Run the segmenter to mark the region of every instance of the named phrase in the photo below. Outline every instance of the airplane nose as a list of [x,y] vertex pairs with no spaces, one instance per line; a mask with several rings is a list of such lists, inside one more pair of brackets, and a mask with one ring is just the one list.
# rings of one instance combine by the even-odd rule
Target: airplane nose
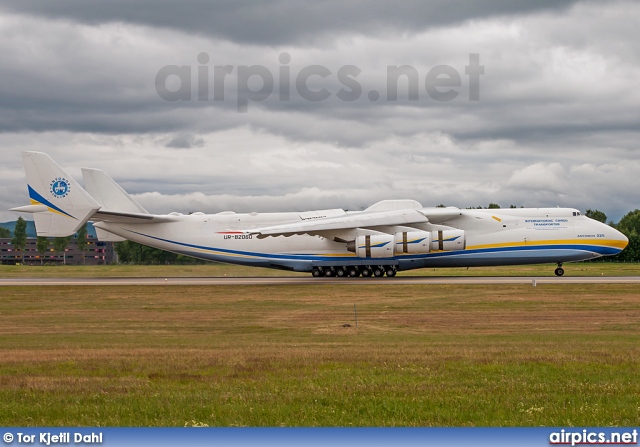
[[610,249],[609,254],[614,255],[623,251],[627,246],[629,242],[628,238],[623,233],[607,224],[599,222],[596,222],[592,230],[599,234],[599,237],[603,237],[606,242],[603,241],[605,245]]
[[616,231],[619,236],[619,240],[624,243],[623,249],[628,245],[629,241],[629,239],[622,233],[617,230]]
[[619,231],[613,228],[611,228],[612,235],[612,239],[614,239],[617,243],[616,245],[620,250],[621,251],[625,249],[629,242],[628,238],[622,233]]

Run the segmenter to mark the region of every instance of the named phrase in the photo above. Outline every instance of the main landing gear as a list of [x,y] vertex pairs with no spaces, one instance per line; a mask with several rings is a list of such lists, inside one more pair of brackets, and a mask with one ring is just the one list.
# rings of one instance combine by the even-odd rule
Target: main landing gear
[[563,264],[561,263],[557,263],[558,267],[554,270],[555,275],[559,277],[564,275],[564,270],[562,267]]
[[338,266],[334,267],[314,267],[312,271],[312,277],[337,277],[341,278],[348,277],[372,277],[370,276],[378,277],[382,277],[386,275],[388,277],[395,277],[397,272],[397,271],[395,266]]

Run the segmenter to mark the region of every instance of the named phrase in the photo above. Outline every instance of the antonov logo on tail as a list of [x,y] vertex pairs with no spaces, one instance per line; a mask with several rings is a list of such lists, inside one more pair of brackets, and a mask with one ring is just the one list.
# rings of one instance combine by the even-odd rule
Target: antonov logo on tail
[[50,185],[50,191],[54,197],[61,198],[66,197],[68,194],[70,189],[68,180],[64,178],[60,177],[53,180]]
[[[383,200],[362,211],[348,211],[337,209],[267,214],[223,212],[216,214],[195,213],[188,215],[173,213],[161,215],[150,214],[104,172],[96,169],[82,169],[86,190],[79,185],[45,153],[24,152],[23,156],[32,205],[14,208],[15,211],[33,213],[38,236],[56,237],[74,234],[87,220],[93,221],[99,240],[118,241],[129,240],[157,248],[205,260],[311,273],[316,277],[331,276],[396,276],[395,272],[423,268],[488,266],[551,263],[556,264],[555,275],[564,275],[563,263],[617,254],[626,247],[628,239],[614,228],[589,218],[572,208],[471,209],[424,207],[415,200]],[[38,203],[45,191],[37,191],[37,185],[45,185],[53,172],[55,177],[50,183],[50,193],[58,198],[69,197],[58,205]]]

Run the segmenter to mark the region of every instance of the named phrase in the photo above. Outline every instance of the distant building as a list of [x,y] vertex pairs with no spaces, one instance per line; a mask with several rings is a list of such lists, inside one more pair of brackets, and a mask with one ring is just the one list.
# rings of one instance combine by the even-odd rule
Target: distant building
[[43,265],[61,264],[65,263],[68,265],[104,265],[111,264],[114,259],[114,244],[111,242],[100,242],[94,237],[88,235],[83,259],[83,253],[79,248],[75,238],[71,239],[64,253],[56,252],[53,247],[53,239],[49,239],[49,245],[47,251],[42,255],[37,251],[36,244],[37,238],[28,238],[24,252],[15,250],[10,238],[0,238],[0,264],[11,264],[22,263],[26,265]]

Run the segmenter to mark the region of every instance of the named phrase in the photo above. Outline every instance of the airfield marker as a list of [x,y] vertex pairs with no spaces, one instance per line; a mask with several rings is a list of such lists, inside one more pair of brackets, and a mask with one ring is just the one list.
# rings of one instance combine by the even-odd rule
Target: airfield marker
[[358,327],[357,312],[356,305],[354,302],[354,309],[355,323],[356,327]]

